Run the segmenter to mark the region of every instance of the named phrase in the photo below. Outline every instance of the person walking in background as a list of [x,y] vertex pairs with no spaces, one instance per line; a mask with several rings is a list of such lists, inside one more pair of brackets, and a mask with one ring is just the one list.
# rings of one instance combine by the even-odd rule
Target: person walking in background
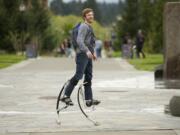
[[107,40],[104,41],[104,47],[107,57],[112,57],[112,53],[113,51],[112,46],[112,42],[111,41],[107,39]]
[[127,32],[122,38],[122,46],[121,44],[122,56],[124,58],[128,58],[126,59],[131,58],[132,58],[132,42],[130,34]]
[[72,55],[72,47],[70,39],[68,38],[69,39],[65,39],[66,43],[66,56],[68,57],[72,57],[70,58],[74,57]]
[[60,51],[60,56],[64,56],[65,54],[65,46],[64,42],[62,43],[61,43],[59,47]]
[[131,37],[129,33],[127,32],[122,38],[122,44],[127,44],[129,39],[131,39]]
[[77,84],[83,77],[84,73],[85,74],[84,79],[85,98],[86,102],[86,106],[89,107],[93,105],[97,105],[101,102],[99,100],[95,100],[93,97],[92,88],[92,77],[93,65],[92,61],[97,59],[94,51],[95,43],[95,38],[92,26],[90,25],[93,23],[94,17],[94,13],[92,9],[88,8],[87,8],[82,11],[82,14],[84,21],[85,22],[81,23],[78,29],[78,32],[76,41],[77,45],[76,52],[76,70],[75,74],[70,80],[65,88],[65,93],[61,101],[67,104],[68,105],[74,105],[70,97],[74,88]]
[[98,37],[95,43],[95,50],[97,58],[101,58],[103,56],[101,54],[103,43]]
[[129,39],[131,38],[127,39],[127,43],[123,44],[122,47],[122,57],[128,59],[133,58],[133,44],[131,39]]
[[144,42],[145,40],[142,30],[139,30],[137,35],[136,38],[136,52],[137,58],[140,58],[140,54],[142,54],[142,57],[145,58],[146,57],[143,51]]

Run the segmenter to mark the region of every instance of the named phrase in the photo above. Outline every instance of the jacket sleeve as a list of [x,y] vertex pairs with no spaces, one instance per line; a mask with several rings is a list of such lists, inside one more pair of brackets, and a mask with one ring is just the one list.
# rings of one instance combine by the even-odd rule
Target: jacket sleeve
[[88,30],[88,27],[86,25],[82,24],[79,29],[77,39],[77,43],[79,47],[80,51],[85,52],[89,51],[89,50],[85,43],[85,38],[87,34]]

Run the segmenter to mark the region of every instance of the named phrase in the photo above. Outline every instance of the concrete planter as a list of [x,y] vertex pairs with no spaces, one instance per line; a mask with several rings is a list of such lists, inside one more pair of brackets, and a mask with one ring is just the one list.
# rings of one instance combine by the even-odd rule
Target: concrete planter
[[172,97],[172,99],[170,101],[169,105],[171,114],[174,116],[180,116],[180,96],[176,96]]

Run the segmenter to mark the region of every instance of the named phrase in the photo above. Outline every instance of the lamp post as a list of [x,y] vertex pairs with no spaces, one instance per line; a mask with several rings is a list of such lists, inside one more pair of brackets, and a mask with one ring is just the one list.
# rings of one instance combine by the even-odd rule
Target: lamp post
[[22,17],[22,27],[21,40],[21,44],[22,54],[23,56],[23,52],[24,44],[23,46],[24,42],[24,30],[25,32],[24,23],[24,13],[26,10],[26,6],[23,1],[24,0],[22,0],[20,5],[19,8],[20,13],[21,11]]

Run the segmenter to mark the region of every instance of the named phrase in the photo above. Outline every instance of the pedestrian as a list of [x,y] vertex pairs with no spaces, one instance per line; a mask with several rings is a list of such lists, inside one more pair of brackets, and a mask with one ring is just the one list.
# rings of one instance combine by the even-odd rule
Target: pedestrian
[[60,55],[63,56],[65,55],[65,46],[64,42],[59,46],[60,50]]
[[125,34],[125,35],[122,36],[122,46],[121,44],[122,56],[124,58],[128,58],[126,59],[131,58],[132,58],[132,50],[131,52],[132,48],[132,40],[130,35],[127,31]]
[[97,58],[101,58],[103,56],[101,54],[103,43],[98,37],[95,43],[95,50]]
[[107,57],[112,57],[113,50],[112,46],[112,42],[111,41],[107,39],[107,40],[104,41],[104,47]]
[[68,38],[69,39],[65,39],[66,47],[65,49],[66,55],[69,59],[70,56],[70,58],[74,57],[72,55],[72,47],[70,39]]
[[132,53],[133,49],[133,44],[131,39],[127,39],[127,43],[125,44],[123,44],[122,49],[122,57],[128,59],[133,58],[133,51]]
[[122,38],[122,44],[127,44],[129,39],[131,39],[131,37],[129,33],[127,32]]
[[143,30],[139,30],[137,35],[136,38],[136,52],[137,58],[140,58],[140,55],[141,53],[144,59],[146,57],[143,51],[144,43],[145,40],[144,35],[142,31]]
[[93,64],[93,60],[96,60],[96,56],[94,51],[95,43],[95,38],[92,26],[90,25],[93,23],[94,19],[94,13],[92,9],[88,8],[87,8],[82,11],[82,15],[84,20],[84,22],[80,24],[80,26],[78,30],[77,41],[78,47],[77,45],[76,52],[76,71],[74,75],[70,80],[65,88],[65,93],[61,101],[67,104],[68,105],[74,105],[70,97],[74,88],[77,84],[83,77],[83,76],[85,73],[84,80],[85,98],[86,102],[86,106],[89,107],[93,105],[97,105],[101,102],[98,100],[93,99],[92,87],[92,76]]

